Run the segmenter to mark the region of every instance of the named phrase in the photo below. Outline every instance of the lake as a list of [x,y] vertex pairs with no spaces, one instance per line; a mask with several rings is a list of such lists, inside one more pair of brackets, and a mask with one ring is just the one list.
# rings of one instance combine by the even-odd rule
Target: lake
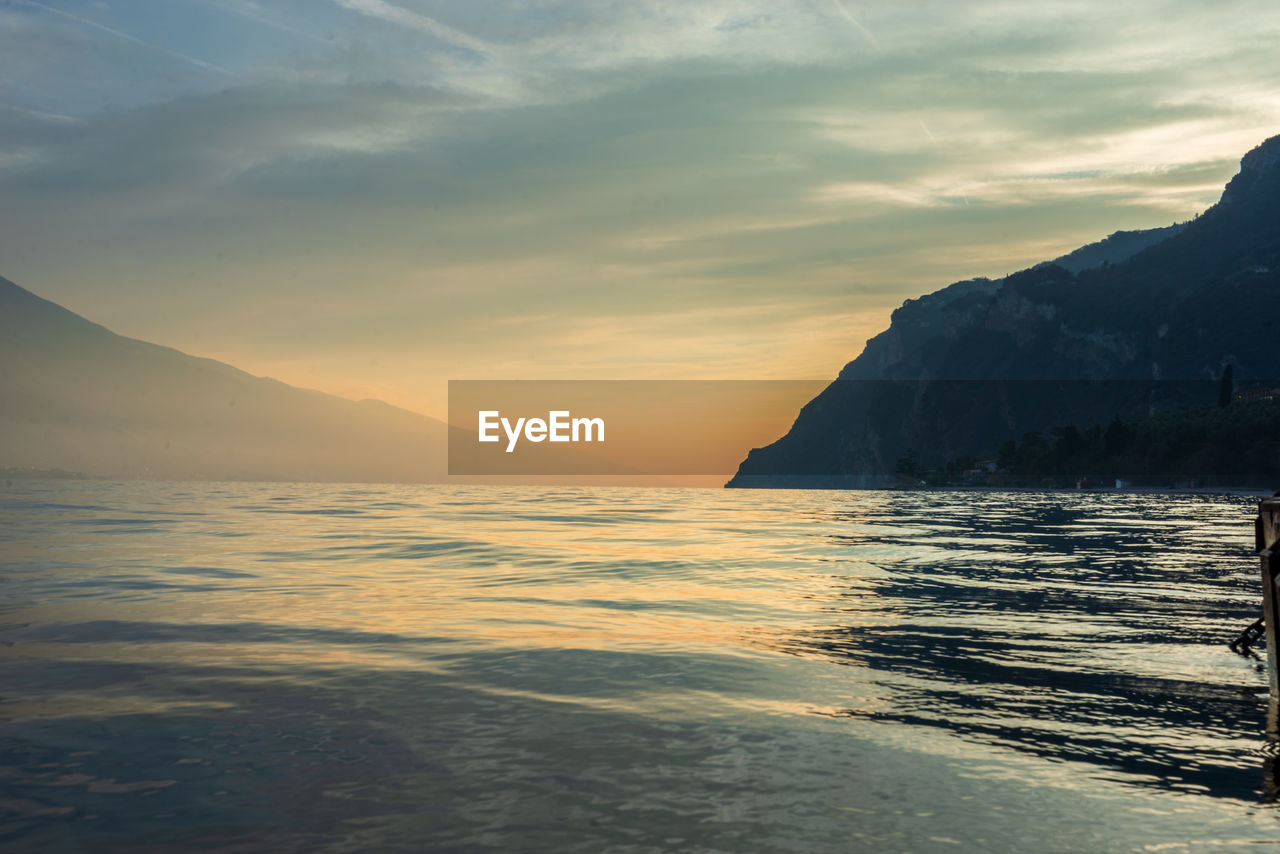
[[1228,851],[1280,847],[1274,750],[1267,738],[1267,676],[1260,663],[1226,647],[1261,608],[1252,524],[1255,495],[886,491],[848,492],[525,487],[130,483],[18,480],[0,492],[0,851],[199,851],[694,852]]

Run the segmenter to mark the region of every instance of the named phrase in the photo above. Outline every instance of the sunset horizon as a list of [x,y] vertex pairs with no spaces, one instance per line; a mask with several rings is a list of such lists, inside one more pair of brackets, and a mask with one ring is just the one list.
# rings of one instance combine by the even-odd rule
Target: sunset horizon
[[1280,5],[1262,0],[1019,3],[999,0],[0,0],[0,849],[7,854],[615,854],[1228,852],[1280,848],[1280,152]]
[[23,0],[0,11],[14,75],[0,98],[0,189],[9,201],[0,215],[0,274],[121,334],[226,362],[254,374],[355,399],[374,398],[443,420],[447,379],[831,379],[907,300],[974,276],[998,278],[1121,231],[1185,222],[1213,204],[1243,153],[1280,130],[1280,104],[1268,57],[1277,22],[1247,2],[1212,10],[1176,3],[1109,11],[1103,28],[1087,12],[977,5],[912,11],[834,2],[785,9],[738,0],[691,6],[655,4],[610,12],[564,3],[493,17],[442,4],[347,1],[321,5],[190,2],[153,15],[147,2],[77,7]]

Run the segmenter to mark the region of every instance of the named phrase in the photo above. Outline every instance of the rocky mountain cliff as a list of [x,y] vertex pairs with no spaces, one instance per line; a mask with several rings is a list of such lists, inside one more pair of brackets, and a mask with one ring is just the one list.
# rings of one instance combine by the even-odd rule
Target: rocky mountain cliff
[[115,334],[4,279],[0,281],[0,467],[70,470],[92,476],[149,479],[416,482],[444,479],[445,424],[374,400],[353,401],[253,376],[228,365]]
[[1270,382],[1280,375],[1271,345],[1280,328],[1280,137],[1273,137],[1248,153],[1218,203],[1188,223],[1142,232],[1121,232],[1056,260],[995,280],[964,281],[905,304],[893,313],[889,329],[874,338],[827,389],[803,408],[786,437],[750,453],[729,486],[853,486],[882,484],[900,457],[911,449],[924,467],[967,454],[979,454],[1006,439],[1073,421],[1103,420],[1124,413],[1147,414],[1156,406],[1190,402],[1198,380],[1211,386],[1230,363],[1241,386]]

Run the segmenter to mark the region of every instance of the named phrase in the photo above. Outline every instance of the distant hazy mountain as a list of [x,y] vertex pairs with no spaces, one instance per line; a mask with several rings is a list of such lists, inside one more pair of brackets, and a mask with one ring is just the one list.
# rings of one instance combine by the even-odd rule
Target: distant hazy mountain
[[74,470],[93,476],[158,479],[419,482],[444,479],[445,424],[374,400],[352,401],[254,376],[217,361],[189,356],[172,349],[120,336],[0,278],[0,466]]
[[[1240,386],[1274,381],[1280,374],[1274,344],[1280,331],[1280,137],[1273,137],[1247,154],[1219,202],[1189,223],[1143,232],[1122,232],[1057,259],[996,281],[981,279],[957,283],[904,305],[893,313],[890,328],[873,338],[833,384],[802,409],[788,435],[748,456],[729,486],[869,485],[882,482],[909,449],[926,468],[966,454],[981,454],[1008,438],[1066,423],[1069,418],[1104,418],[1151,409],[1152,400],[1124,397],[1138,387],[1153,395],[1152,381],[1199,380],[1212,385],[1230,363]],[[1191,389],[1193,384],[1168,383],[1167,388]]]
[[1147,247],[1171,237],[1185,227],[1185,222],[1163,227],[1134,231],[1116,231],[1104,239],[1077,249],[1050,262],[1077,274],[1084,270],[1108,264],[1120,263]]

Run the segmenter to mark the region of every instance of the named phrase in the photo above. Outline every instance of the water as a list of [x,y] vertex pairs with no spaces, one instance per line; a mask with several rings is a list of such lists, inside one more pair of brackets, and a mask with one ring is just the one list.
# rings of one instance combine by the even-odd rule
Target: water
[[1230,851],[1280,847],[1280,822],[1266,724],[1266,673],[1225,646],[1259,609],[1250,496],[682,490],[15,482],[0,497],[0,851],[295,851]]

